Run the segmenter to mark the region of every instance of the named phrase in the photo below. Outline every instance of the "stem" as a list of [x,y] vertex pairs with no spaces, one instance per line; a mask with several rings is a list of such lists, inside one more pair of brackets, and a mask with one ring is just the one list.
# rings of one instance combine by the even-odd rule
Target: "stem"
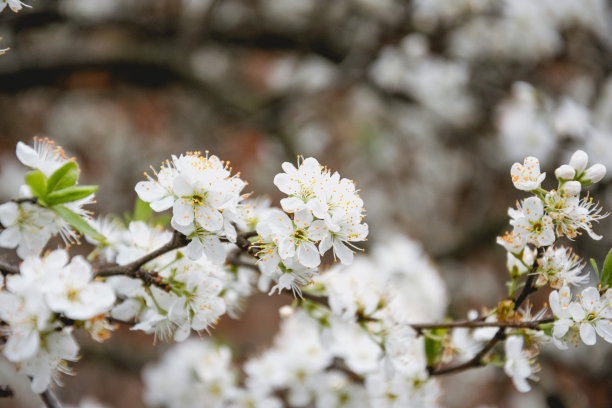
[[490,322],[482,321],[457,321],[442,323],[408,324],[413,328],[418,331],[430,329],[434,329],[473,328],[491,327],[510,328],[526,328],[537,329],[539,325],[553,322],[555,318],[551,317],[542,319],[530,321],[509,322],[503,321]]
[[47,390],[40,394],[40,396],[42,400],[47,408],[62,408],[62,406],[60,402],[55,395],[50,389],[47,389]]
[[10,398],[14,396],[14,392],[13,391],[10,387],[9,385],[0,385],[0,398]]
[[255,257],[259,251],[259,247],[254,245],[248,238],[254,237],[258,235],[256,231],[250,231],[238,234],[235,244],[238,248],[249,255]]
[[121,266],[119,265],[115,265],[100,267],[95,275],[97,276],[129,275],[139,270],[143,265],[152,260],[173,250],[186,246],[189,242],[185,236],[177,231],[174,231],[173,237],[168,243],[154,251],[126,265]]
[[[506,338],[505,331],[507,327],[517,327],[515,326],[500,326],[492,339],[488,341],[480,351],[473,358],[466,362],[455,366],[441,368],[437,369],[433,368],[430,369],[430,376],[436,376],[450,374],[485,365],[484,359],[497,343]],[[543,252],[543,248],[539,248],[537,252],[533,265],[525,284],[518,298],[514,302],[513,310],[517,310],[530,294],[536,290],[533,286],[535,278],[535,272],[538,266],[537,260]]]
[[19,268],[18,266],[9,264],[3,261],[0,261],[0,271],[3,275],[12,274],[18,274],[20,273]]

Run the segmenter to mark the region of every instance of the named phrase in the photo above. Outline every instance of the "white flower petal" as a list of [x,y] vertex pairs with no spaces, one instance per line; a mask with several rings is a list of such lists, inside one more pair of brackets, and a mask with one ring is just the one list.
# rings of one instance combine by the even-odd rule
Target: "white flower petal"
[[580,324],[580,336],[583,342],[587,345],[594,345],[596,342],[596,332],[594,328],[591,324],[584,322]]

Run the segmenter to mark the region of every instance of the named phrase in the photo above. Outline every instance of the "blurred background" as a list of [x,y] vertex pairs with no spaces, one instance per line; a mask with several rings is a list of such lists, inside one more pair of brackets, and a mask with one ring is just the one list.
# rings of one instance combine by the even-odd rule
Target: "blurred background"
[[[271,182],[283,161],[295,162],[297,153],[312,157],[356,182],[367,209],[371,243],[398,231],[419,241],[439,267],[450,296],[449,316],[462,319],[470,308],[491,307],[506,294],[505,252],[494,240],[508,228],[507,208],[524,195],[513,188],[509,175],[510,164],[532,154],[539,158],[548,177],[543,186],[553,188],[553,171],[579,147],[612,170],[612,6],[602,0],[60,0],[28,0],[29,7],[16,14],[6,8],[0,15],[0,48],[12,48],[0,58],[0,194],[3,201],[15,197],[24,169],[13,155],[17,141],[31,142],[33,136],[49,136],[80,161],[85,184],[100,184],[96,214],[129,212],[135,201],[134,185],[146,170],[176,153],[205,149],[227,161],[249,181],[248,191],[267,195],[277,204],[280,195]],[[541,380],[530,394],[518,395],[500,369],[482,369],[444,379],[444,407],[612,407],[612,346],[601,344],[561,354],[553,347],[543,351]],[[77,377],[63,377],[64,387],[56,391],[64,402],[76,404],[87,394],[111,406],[142,406],[140,369],[166,346],[152,348],[152,337],[122,330],[101,346],[81,336],[82,360],[74,366]],[[225,317],[212,333],[233,345],[241,359],[269,344],[278,323],[278,306],[290,303],[289,296],[256,295],[239,322]],[[594,229],[606,238],[597,242],[582,236],[572,244],[583,258],[601,261],[612,244],[610,219],[606,219]],[[590,193],[607,209],[612,208],[610,176]],[[37,406],[18,389],[19,398],[0,400],[0,406]],[[0,379],[13,376],[7,367],[0,374]]]

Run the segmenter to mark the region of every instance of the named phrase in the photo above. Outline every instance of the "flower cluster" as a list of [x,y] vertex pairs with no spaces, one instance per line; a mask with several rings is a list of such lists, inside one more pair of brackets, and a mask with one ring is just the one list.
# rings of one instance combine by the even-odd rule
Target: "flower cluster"
[[154,171],[155,178],[147,175],[148,180],[139,182],[135,188],[140,199],[149,203],[154,211],[162,211],[173,208],[172,226],[191,240],[187,248],[187,254],[191,259],[198,260],[204,253],[211,260],[217,263],[223,263],[225,254],[220,239],[222,237],[234,242],[236,235],[236,230],[233,223],[239,222],[238,205],[244,197],[241,192],[246,184],[238,175],[231,176],[229,165],[213,155],[202,156],[199,151],[176,156],[162,164],[159,172]]
[[517,204],[517,209],[509,209],[510,223],[514,228],[512,232],[507,233],[502,237],[498,237],[498,243],[511,253],[520,254],[528,244],[532,245],[538,248],[551,245],[558,237],[565,236],[572,240],[584,230],[594,239],[602,238],[593,232],[592,225],[609,214],[601,214],[601,208],[588,197],[580,198],[582,187],[599,181],[605,176],[606,168],[600,164],[596,164],[586,169],[588,157],[583,151],[577,151],[572,157],[569,165],[560,166],[555,172],[558,182],[558,188],[548,191],[542,189],[541,184],[545,177],[540,171],[539,161],[534,157],[525,158],[524,164],[515,163],[512,167],[511,174],[515,188],[530,192],[534,195]]
[[[34,138],[34,148],[19,142],[15,151],[20,162],[32,170],[26,177],[26,183],[19,188],[21,202],[8,202],[0,205],[0,222],[4,228],[0,234],[0,247],[17,249],[17,255],[23,259],[29,256],[38,256],[46,244],[53,235],[60,234],[65,243],[78,242],[78,237],[73,228],[66,220],[67,215],[75,214],[86,219],[90,219],[90,212],[82,207],[94,203],[94,193],[96,189],[90,186],[77,186],[79,169],[75,162],[67,158],[63,149],[47,138],[42,139]],[[36,205],[32,202],[48,205]],[[30,203],[26,199],[32,199]]]
[[[148,285],[140,279],[123,276],[111,276],[106,281],[113,287],[120,301],[110,313],[113,318],[123,321],[137,321],[132,329],[154,334],[158,338],[165,340],[184,341],[192,330],[198,331],[207,330],[224,314],[229,310],[231,316],[237,317],[245,298],[252,293],[256,273],[250,268],[222,266],[216,264],[204,257],[194,261],[184,255],[181,249],[167,252],[142,266],[140,270],[150,274],[151,279],[158,279],[158,285]],[[172,233],[149,225],[141,221],[132,221],[126,230],[116,223],[112,234],[117,236],[112,246],[103,246],[100,251],[116,252],[116,260],[119,265],[126,265],[161,247],[172,239]]]
[[556,319],[552,335],[553,343],[561,349],[567,349],[567,342],[578,342],[578,335],[585,344],[593,346],[596,342],[596,333],[607,342],[612,343],[612,289],[608,289],[601,297],[596,287],[588,287],[582,291],[581,295],[576,295],[576,300],[572,300],[571,292],[569,286],[565,286],[559,290],[551,292],[549,296],[549,304]]
[[281,205],[284,211],[272,209],[263,214],[256,227],[259,238],[257,245],[259,249],[259,265],[263,274],[278,282],[277,288],[298,288],[297,284],[308,282],[316,273],[315,268],[321,264],[321,258],[329,249],[333,250],[334,256],[344,264],[351,264],[353,260],[352,242],[360,242],[365,240],[368,234],[368,226],[363,221],[364,214],[363,202],[359,196],[352,180],[341,178],[337,172],[333,173],[319,164],[315,158],[306,158],[299,162],[297,169],[293,164],[286,162],[281,166],[285,172],[275,175],[274,184],[289,197],[281,199]]
[[[587,346],[595,343],[597,335],[612,343],[612,255],[604,263],[600,286],[586,288],[572,301],[569,288],[590,282],[582,261],[571,249],[554,245],[560,236],[573,240],[583,232],[598,240],[592,224],[607,216],[588,196],[580,198],[583,188],[604,178],[606,168],[599,164],[587,167],[588,155],[580,150],[554,172],[559,186],[550,192],[541,187],[546,178],[534,156],[513,165],[509,174],[516,188],[531,194],[508,211],[513,230],[497,240],[507,251],[507,266],[510,273],[509,296],[490,310],[471,311],[465,322],[419,323],[444,320],[449,297],[439,274],[419,245],[401,235],[392,235],[372,248],[370,256],[354,256],[354,243],[364,241],[368,234],[363,205],[353,182],[320,165],[315,158],[299,159],[297,167],[285,162],[273,182],[285,195],[279,209],[262,199],[247,200],[242,190],[246,184],[215,156],[192,153],[173,157],[149,178],[135,185],[140,200],[126,220],[111,216],[95,218],[81,206],[92,201],[96,187],[78,184],[79,166],[49,140],[36,140],[34,148],[19,143],[17,157],[32,170],[26,175],[21,198],[0,205],[0,244],[14,249],[24,262],[18,267],[1,262],[0,318],[5,325],[3,354],[32,380],[32,389],[40,394],[77,358],[78,346],[71,332],[82,327],[97,342],[107,339],[119,321],[164,341],[182,342],[159,363],[145,369],[146,399],[151,405],[198,406],[203,399],[211,406],[245,407],[249,406],[384,407],[438,407],[439,385],[434,375],[503,361],[504,369],[521,393],[529,390],[539,368],[535,360],[543,343],[551,340],[561,348],[580,337]],[[241,374],[232,368],[229,348],[188,339],[192,332],[208,332],[225,313],[236,318],[254,289],[272,292],[288,289],[299,296],[280,310],[283,321],[271,347],[246,361]],[[93,247],[86,259],[59,249],[39,256],[51,236],[62,235],[68,244],[79,231]],[[545,309],[533,312],[525,297],[544,286],[551,286],[549,318]],[[320,272],[323,257],[330,249],[340,262]],[[152,214],[172,208],[169,230]],[[498,355],[493,346],[505,340],[504,353]]]
[[[534,360],[539,351],[539,344],[551,338],[559,348],[567,348],[566,343],[570,339],[575,340],[578,333],[586,345],[595,344],[596,332],[607,341],[612,341],[610,297],[612,291],[608,290],[601,298],[597,287],[586,287],[576,301],[571,301],[570,287],[589,283],[589,276],[583,272],[584,263],[569,248],[553,246],[557,239],[563,237],[573,240],[584,231],[593,239],[602,239],[593,230],[592,225],[608,215],[587,196],[580,198],[582,188],[602,180],[607,170],[601,163],[587,167],[588,155],[579,149],[572,156],[569,162],[557,168],[554,173],[558,183],[558,188],[548,191],[541,187],[547,174],[541,173],[538,158],[527,157],[523,164],[515,163],[511,169],[511,179],[517,189],[533,194],[519,203],[516,209],[510,208],[508,212],[513,230],[496,240],[507,250],[508,268],[511,275],[510,298],[516,298],[517,282],[521,276],[528,276],[528,283],[533,289],[549,285],[555,290],[551,292],[549,301],[555,320],[551,337],[541,332],[525,329],[506,340],[506,357],[505,372],[512,377],[517,390],[526,393],[530,388],[526,378],[535,378],[533,374],[537,369]],[[524,321],[532,318],[530,309],[523,312],[505,309],[501,303],[496,312],[505,314],[507,319]],[[529,339],[524,345],[523,338]]]
[[9,325],[8,336],[3,352],[7,359],[20,365],[21,371],[33,378],[32,389],[39,393],[45,391],[58,371],[69,372],[64,360],[76,361],[78,347],[70,332],[75,321],[94,323],[97,316],[102,315],[110,309],[115,301],[115,295],[111,287],[104,283],[92,281],[93,275],[90,265],[81,256],[74,257],[69,263],[67,252],[60,249],[50,253],[43,258],[33,257],[26,258],[20,267],[20,273],[6,277],[6,290],[0,293],[0,318]]

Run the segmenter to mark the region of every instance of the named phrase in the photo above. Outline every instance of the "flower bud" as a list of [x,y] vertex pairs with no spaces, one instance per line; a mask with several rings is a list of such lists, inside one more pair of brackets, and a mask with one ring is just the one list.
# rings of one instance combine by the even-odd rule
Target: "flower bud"
[[555,171],[555,175],[557,179],[562,180],[573,180],[576,174],[576,170],[572,166],[564,164],[556,169]]
[[586,171],[582,179],[586,182],[590,183],[594,183],[598,182],[603,179],[606,174],[606,169],[603,164],[597,163],[586,170]]
[[588,157],[587,153],[581,150],[577,150],[572,156],[570,160],[569,165],[575,169],[577,174],[578,174],[582,173],[585,169],[588,162]]
[[564,184],[562,188],[564,195],[569,196],[576,196],[580,194],[581,188],[582,187],[580,182],[576,181],[569,181]]
[[283,306],[279,309],[279,314],[281,318],[288,318],[293,314],[294,310],[291,306],[287,305]]

